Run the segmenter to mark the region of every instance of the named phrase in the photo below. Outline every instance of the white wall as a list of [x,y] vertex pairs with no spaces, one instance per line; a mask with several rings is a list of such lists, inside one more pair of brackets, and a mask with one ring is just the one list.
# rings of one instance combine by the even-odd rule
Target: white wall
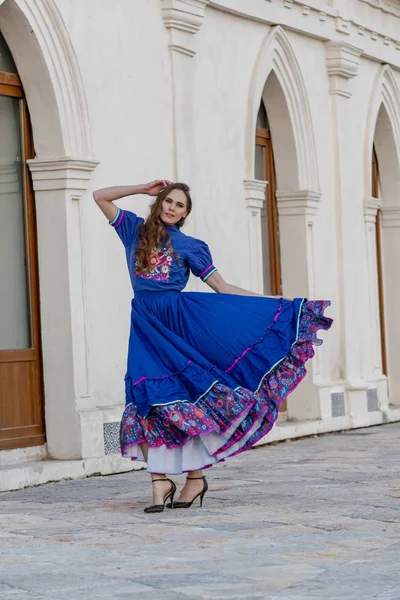
[[[172,177],[172,125],[171,108],[172,96],[169,57],[166,45],[167,37],[157,0],[144,0],[134,3],[124,0],[115,4],[111,11],[109,3],[92,1],[83,3],[66,0],[57,3],[72,39],[81,69],[88,103],[93,137],[93,151],[100,164],[95,173],[84,202],[88,288],[88,313],[90,321],[90,345],[95,399],[98,406],[124,405],[124,381],[127,341],[129,335],[131,290],[123,246],[92,200],[91,191],[103,186],[135,184],[155,179]],[[146,217],[149,203],[146,198],[136,197],[119,203],[126,208]]]
[[[349,81],[351,96],[343,106],[338,130],[327,70],[325,41],[300,32],[285,31],[296,56],[307,93],[316,152],[320,198],[311,234],[312,253],[308,293],[311,297],[330,298],[333,304],[329,314],[337,320],[318,355],[310,377],[322,390],[344,390],[353,384],[348,380],[367,383],[372,380],[371,359],[370,310],[364,215],[364,190],[365,134],[371,88],[380,64],[362,56],[355,78]],[[170,177],[174,167],[173,106],[179,72],[172,79],[168,33],[164,27],[159,1],[119,2],[112,14],[105,3],[88,2],[83,6],[69,0],[57,1],[70,34],[82,72],[89,108],[95,155],[101,162],[92,179],[92,188],[110,184],[139,182],[159,177]],[[242,16],[207,7],[204,22],[196,36],[196,56],[184,58],[184,69],[192,71],[193,95],[193,135],[187,148],[193,176],[190,182],[196,207],[187,226],[187,232],[203,238],[210,244],[215,262],[227,280],[244,287],[250,287],[249,231],[243,189],[245,177],[246,141],[252,73],[264,39],[274,26],[246,19]],[[97,406],[118,406],[115,416],[123,403],[123,379],[131,293],[122,250],[116,237],[93,206],[88,192],[85,205],[91,360]],[[346,193],[346,202],[338,207],[340,189],[336,152],[345,146],[352,159]],[[146,216],[148,200],[141,198],[121,204]],[[302,414],[301,402],[306,407],[311,388],[297,391],[295,417]],[[287,239],[282,241],[295,260],[298,249]],[[343,219],[351,224],[351,233],[341,231]],[[190,289],[206,289],[201,283],[191,282]],[[285,152],[276,157],[282,168]],[[344,245],[346,255],[341,254],[340,244]],[[344,296],[342,312],[339,299]]]
[[[244,180],[253,177],[248,171],[249,126],[253,109],[261,100],[250,95],[263,47],[280,23],[282,30],[275,50],[282,53],[280,77],[293,87],[294,98],[287,105],[306,111],[299,117],[292,114],[293,138],[281,139],[275,158],[281,173],[285,174],[285,153],[294,150],[296,175],[279,178],[282,182],[299,181],[298,189],[281,187],[280,192],[316,194],[319,198],[296,221],[304,230],[305,247],[300,250],[286,233],[283,237],[285,256],[300,262],[308,276],[304,286],[310,297],[331,299],[335,323],[310,371],[309,382],[298,390],[289,417],[322,419],[330,426],[330,392],[345,391],[348,412],[354,417],[355,396],[361,420],[345,421],[349,425],[370,423],[366,414],[366,387],[379,385],[372,367],[371,309],[365,222],[365,143],[373,85],[382,63],[400,65],[395,39],[386,40],[377,11],[365,12],[362,2],[351,0],[353,25],[347,22],[343,4],[333,9],[330,2],[316,3],[250,0],[228,0],[193,3],[182,0],[121,0],[113,3],[96,0],[54,0],[53,13],[59,12],[68,49],[58,46],[58,51],[79,74],[89,119],[92,156],[72,157],[99,160],[80,202],[88,335],[86,341],[93,399],[92,412],[82,423],[82,438],[87,424],[93,418],[89,439],[101,436],[102,421],[118,421],[124,402],[123,384],[132,294],[122,245],[92,201],[91,191],[102,186],[145,182],[157,178],[173,178],[176,173],[190,173],[195,208],[185,231],[209,242],[216,264],[229,282],[246,287],[251,287],[250,264],[252,259]],[[328,40],[342,42],[345,56],[338,61],[338,74],[327,74]],[[146,216],[150,200],[140,197],[120,202],[122,206]],[[184,26],[165,28],[166,8],[174,9]],[[193,109],[192,122],[180,121],[177,106],[185,102]],[[361,58],[349,66],[346,43],[360,48]],[[98,457],[99,445],[89,441],[85,453]],[[386,17],[391,31],[400,20],[395,14]],[[30,91],[29,71],[20,59],[26,86]],[[32,110],[33,131],[39,131],[39,116]],[[302,122],[306,123],[307,143],[299,138]],[[190,289],[208,290],[199,282],[190,282]],[[49,74],[57,93],[57,79],[50,69]],[[47,148],[44,134],[37,148]],[[63,104],[59,100],[58,111],[63,121]],[[400,88],[400,72],[392,71]],[[27,97],[35,106],[33,89]],[[59,88],[66,97],[73,91]]]

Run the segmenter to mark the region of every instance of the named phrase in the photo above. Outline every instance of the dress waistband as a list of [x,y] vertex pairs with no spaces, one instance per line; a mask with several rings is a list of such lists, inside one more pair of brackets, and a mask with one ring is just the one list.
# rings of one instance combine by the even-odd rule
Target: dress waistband
[[153,299],[162,297],[164,298],[170,296],[175,296],[181,293],[179,290],[156,290],[154,291],[138,291],[134,292],[134,299],[140,300],[143,299]]

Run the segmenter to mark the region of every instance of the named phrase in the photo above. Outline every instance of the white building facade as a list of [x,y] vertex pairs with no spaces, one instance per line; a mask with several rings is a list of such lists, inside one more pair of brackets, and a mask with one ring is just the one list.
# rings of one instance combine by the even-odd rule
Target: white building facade
[[[190,184],[195,204],[185,231],[209,243],[215,263],[227,281],[257,292],[332,300],[328,315],[336,321],[308,369],[308,377],[289,398],[278,422],[264,442],[400,420],[400,315],[397,309],[400,285],[400,0],[119,0],[113,4],[100,0],[0,0],[0,205],[3,209],[0,239],[0,491],[52,480],[133,469],[132,463],[118,456],[118,427],[124,404],[124,376],[132,294],[122,245],[92,200],[92,190],[109,185],[136,184],[164,177]],[[149,198],[135,196],[119,204],[146,217]],[[189,289],[209,291],[201,282],[192,281]]]

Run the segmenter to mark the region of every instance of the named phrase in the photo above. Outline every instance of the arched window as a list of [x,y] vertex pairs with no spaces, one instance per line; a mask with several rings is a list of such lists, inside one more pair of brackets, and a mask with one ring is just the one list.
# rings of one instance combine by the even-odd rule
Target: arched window
[[256,130],[255,167],[255,179],[267,182],[265,207],[262,212],[263,263],[264,285],[264,294],[269,295],[280,295],[282,291],[280,260],[279,237],[279,228],[278,213],[276,199],[276,181],[273,149],[270,130],[267,113],[263,100],[261,100],[260,106],[257,118]]
[[[388,375],[387,364],[386,337],[385,328],[384,301],[384,288],[383,275],[382,252],[382,213],[380,208],[377,210],[375,231],[376,233],[376,249],[377,271],[378,287],[379,317],[381,342],[382,374]],[[371,185],[373,198],[380,198],[379,181],[379,166],[376,151],[374,145],[372,155],[372,181]]]
[[0,229],[0,444],[0,450],[44,444],[43,400],[41,364],[36,234],[34,200],[29,172],[25,160],[34,157],[29,117],[22,87],[13,58],[0,32],[0,206],[1,210]]

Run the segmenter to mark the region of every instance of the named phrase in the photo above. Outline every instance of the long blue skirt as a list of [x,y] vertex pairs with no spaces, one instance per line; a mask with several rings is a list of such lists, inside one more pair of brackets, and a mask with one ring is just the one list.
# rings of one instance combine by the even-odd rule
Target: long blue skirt
[[330,301],[292,300],[223,294],[164,291],[137,294],[132,303],[132,315],[126,379],[126,406],[120,426],[122,456],[143,460],[140,443],[148,442],[148,471],[175,474],[207,467],[221,460],[250,448],[270,431],[278,416],[279,406],[306,375],[305,362],[314,355],[313,346],[323,343],[317,337],[317,330],[330,328],[332,320],[323,314]]

